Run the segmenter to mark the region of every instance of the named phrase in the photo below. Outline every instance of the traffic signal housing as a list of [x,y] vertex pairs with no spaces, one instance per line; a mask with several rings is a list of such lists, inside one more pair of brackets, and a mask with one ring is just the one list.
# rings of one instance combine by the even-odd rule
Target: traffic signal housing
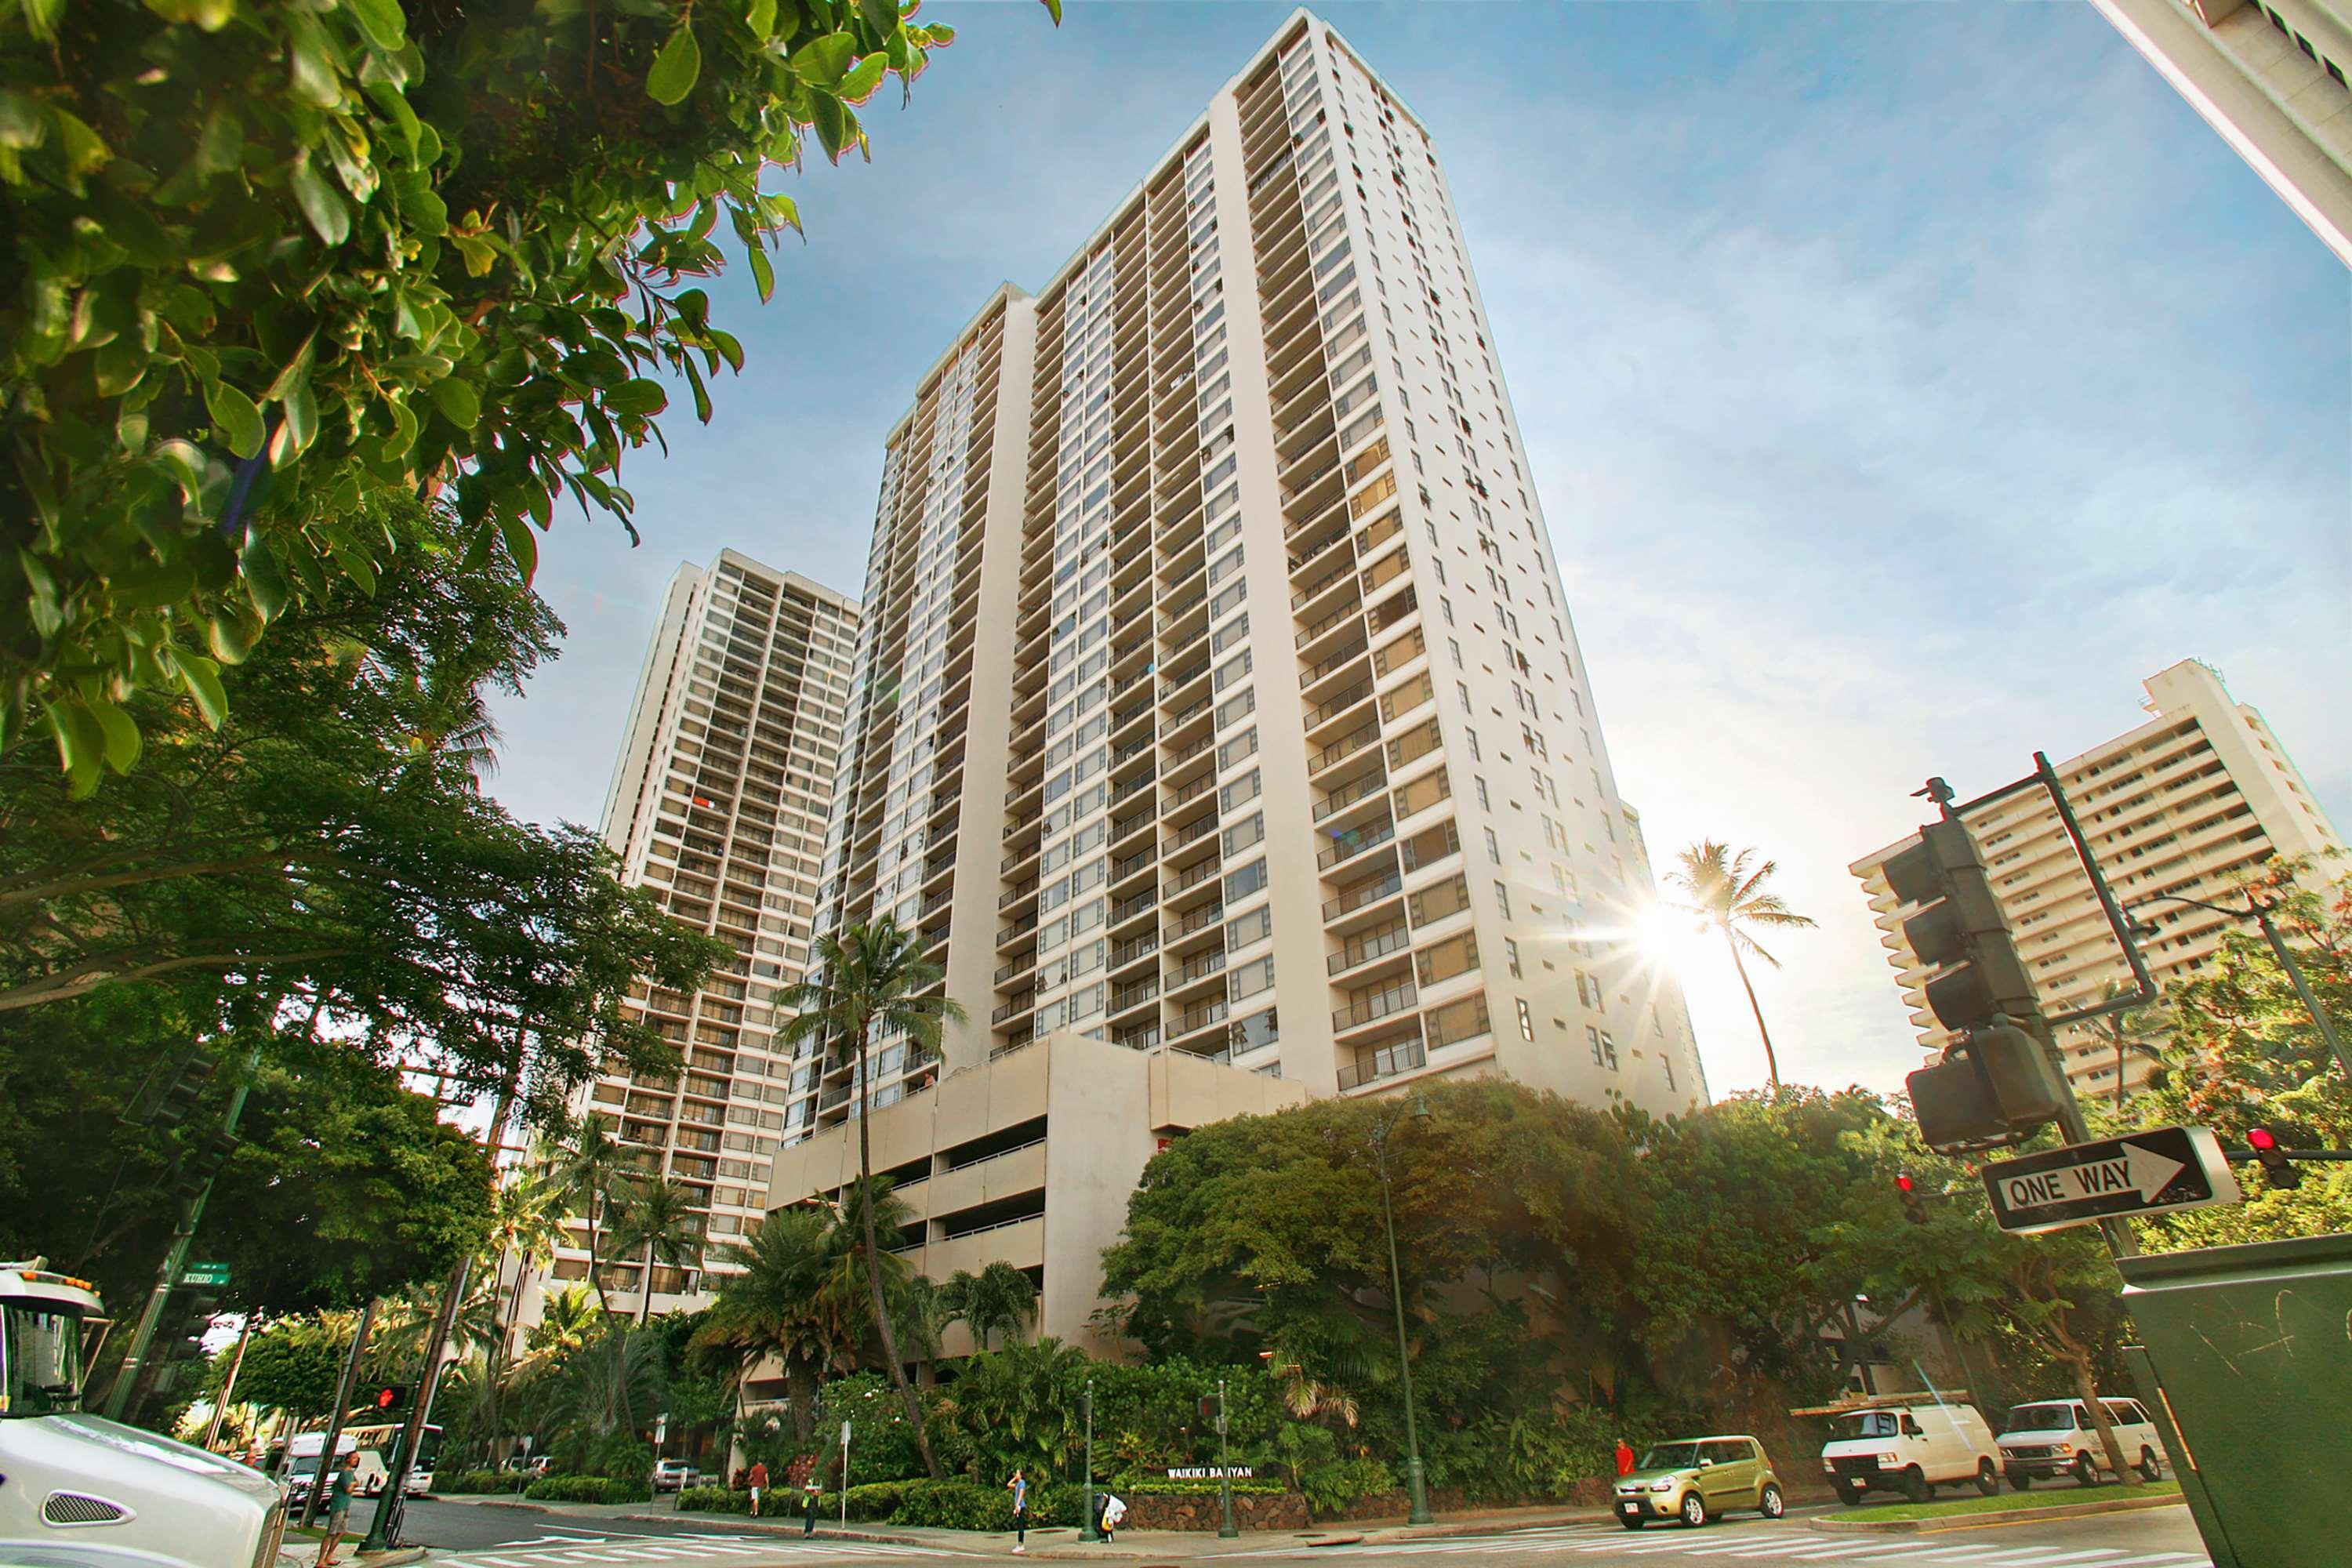
[[2026,971],[2014,948],[1984,867],[1963,823],[1947,820],[1922,826],[1919,842],[1885,860],[1879,869],[1899,901],[1919,907],[1901,921],[1903,938],[1920,963],[1935,972],[1923,986],[1929,1010],[1948,1031],[1963,1033],[1991,1025],[1998,1016],[2013,1022],[2037,1016],[2037,1001]]
[[1941,1061],[1907,1075],[1906,1089],[1922,1137],[1930,1147],[1948,1152],[2014,1143],[2059,1118],[2063,1092],[2042,1043],[2022,1029],[2002,1021],[1978,1028],[1946,1049]]
[[2267,1127],[2253,1127],[2247,1132],[2247,1142],[2263,1171],[2267,1184],[2273,1189],[2291,1190],[2300,1186],[2304,1174],[2282,1147],[2275,1132]]
[[1921,1197],[1916,1189],[1915,1180],[1908,1172],[1901,1172],[1896,1175],[1896,1184],[1905,1208],[1906,1219],[1913,1225],[1925,1225],[1928,1218]]
[[367,1409],[377,1414],[391,1414],[405,1409],[412,1391],[407,1384],[392,1384],[376,1385],[370,1393],[365,1402]]

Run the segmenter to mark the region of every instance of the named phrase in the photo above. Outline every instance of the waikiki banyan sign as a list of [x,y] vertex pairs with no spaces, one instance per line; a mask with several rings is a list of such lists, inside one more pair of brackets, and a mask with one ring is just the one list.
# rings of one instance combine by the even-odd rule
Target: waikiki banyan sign
[[1254,1468],[1247,1466],[1170,1468],[1164,1472],[1169,1479],[1254,1479]]

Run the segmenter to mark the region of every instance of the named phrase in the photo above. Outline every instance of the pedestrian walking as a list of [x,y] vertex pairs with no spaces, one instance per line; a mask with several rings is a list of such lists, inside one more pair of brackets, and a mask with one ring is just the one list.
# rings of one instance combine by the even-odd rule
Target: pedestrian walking
[[803,1485],[802,1501],[804,1526],[803,1538],[813,1537],[818,1513],[821,1496],[821,1483],[814,1474],[811,1474]]
[[1025,1535],[1029,1516],[1027,1499],[1028,1486],[1024,1469],[1017,1468],[1005,1484],[1013,1495],[1013,1521],[1017,1541],[1013,1550],[1014,1554],[1025,1554]]
[[1635,1453],[1622,1436],[1616,1440],[1615,1452],[1616,1476],[1622,1479],[1631,1474],[1635,1467]]
[[336,1549],[347,1532],[352,1481],[359,1460],[359,1454],[355,1450],[332,1468],[326,1502],[326,1516],[322,1543],[317,1561],[317,1568],[331,1568]]
[[750,1513],[751,1517],[760,1517],[762,1491],[767,1488],[769,1479],[768,1471],[763,1461],[755,1460],[749,1472],[748,1482],[750,1496]]
[[1114,1540],[1116,1531],[1128,1510],[1128,1506],[1114,1494],[1106,1491],[1103,1496],[1099,1531],[1106,1543]]

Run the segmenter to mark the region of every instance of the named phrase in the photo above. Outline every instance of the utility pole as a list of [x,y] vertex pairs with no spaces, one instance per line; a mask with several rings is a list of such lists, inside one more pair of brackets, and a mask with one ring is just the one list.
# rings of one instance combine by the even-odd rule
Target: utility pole
[[473,1261],[470,1255],[460,1257],[453,1270],[430,1333],[417,1383],[417,1391],[367,1535],[359,1550],[362,1552],[387,1552],[394,1547],[404,1505],[405,1485],[423,1437],[446,1346],[464,1300]]
[[1085,1513],[1079,1537],[1082,1542],[1097,1542],[1102,1539],[1096,1520],[1094,1473],[1094,1432],[1093,1378],[1087,1378],[1081,1399],[1085,1433]]
[[1240,1534],[1234,1518],[1229,1439],[1229,1417],[1226,1400],[1226,1380],[1221,1377],[1218,1383],[1218,1412],[1215,1427],[1219,1436],[1221,1523],[1218,1534],[1221,1539],[1235,1539]]
[[[215,1176],[209,1173],[184,1202],[153,1286],[142,1310],[125,1358],[110,1388],[103,1414],[108,1419],[121,1421],[144,1375],[152,1339],[185,1261],[212,1191]],[[233,1142],[261,1057],[258,1042],[249,1047],[219,1129],[219,1142],[224,1148]]]
[[[1424,1468],[1418,1444],[1408,1340],[1402,1300],[1387,1157],[1387,1145],[1391,1124],[1383,1122],[1374,1127],[1371,1141],[1380,1181],[1399,1355],[1408,1451],[1406,1460],[1411,1523],[1420,1524],[1433,1522],[1426,1497]],[[1413,1119],[1425,1121],[1429,1114],[1425,1102],[1417,1095]]]
[[2312,989],[2303,969],[2282,937],[2271,917],[2270,906],[2250,892],[2249,900],[2251,912],[2308,1013],[2326,1046],[2348,1080],[2352,1083],[2352,1058]]
[[221,1390],[215,1399],[215,1407],[202,1445],[209,1451],[216,1439],[231,1400],[251,1336],[257,1314],[249,1310],[245,1315],[231,1367]]
[[320,1508],[322,1493],[336,1455],[336,1448],[355,1389],[360,1369],[371,1332],[377,1304],[373,1297],[363,1306],[340,1374],[334,1403],[323,1438],[320,1465],[308,1489],[299,1525],[306,1528],[311,1525]]

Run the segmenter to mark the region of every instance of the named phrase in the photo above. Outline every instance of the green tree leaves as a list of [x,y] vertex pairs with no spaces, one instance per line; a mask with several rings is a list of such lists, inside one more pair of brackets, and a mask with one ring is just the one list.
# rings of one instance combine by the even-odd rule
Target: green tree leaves
[[699,418],[712,415],[708,377],[742,366],[741,346],[685,300],[726,264],[715,224],[725,214],[763,300],[776,290],[771,241],[799,221],[790,201],[760,189],[772,164],[796,163],[808,130],[831,157],[866,142],[851,108],[894,71],[909,83],[950,34],[883,0],[789,10],[770,0],[654,0],[626,7],[410,8],[394,0],[46,0],[0,10],[0,256],[19,283],[0,303],[0,744],[55,725],[61,766],[89,753],[83,710],[176,688],[218,718],[205,661],[227,662],[297,607],[381,573],[389,547],[363,521],[372,507],[420,493],[453,500],[480,571],[503,552],[529,569],[561,500],[628,521],[635,501],[617,473],[626,453],[658,437],[671,377],[687,380]]

